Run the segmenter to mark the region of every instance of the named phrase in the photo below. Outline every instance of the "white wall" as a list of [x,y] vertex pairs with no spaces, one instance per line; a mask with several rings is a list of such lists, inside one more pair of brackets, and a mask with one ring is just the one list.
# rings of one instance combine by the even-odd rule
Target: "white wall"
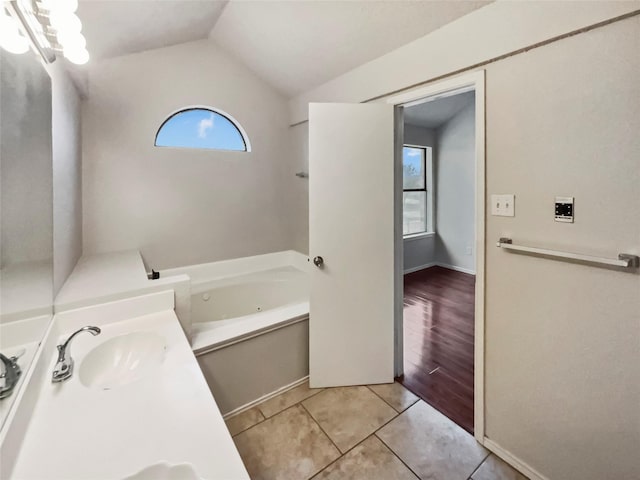
[[421,38],[346,73],[312,90],[299,95],[289,101],[290,120],[292,124],[308,119],[308,102],[360,102],[482,63],[536,44],[639,9],[637,1],[613,1],[589,1],[519,2],[497,1],[458,19]]
[[[414,238],[404,239],[404,246],[403,257],[404,259],[403,268],[405,272],[415,271],[433,265],[435,261],[435,235],[430,235]],[[408,124],[404,124],[404,143],[412,145],[429,147],[433,147],[433,159],[435,160],[437,153],[435,152],[436,138],[436,132],[427,128]]]
[[[506,253],[493,245],[500,236],[510,236],[524,243],[614,257],[620,252],[640,253],[639,195],[640,175],[640,82],[640,17],[636,16],[486,65],[486,193],[515,193],[516,218],[486,216],[486,386],[486,436],[549,479],[635,478],[640,469],[637,447],[640,443],[640,351],[637,344],[640,337],[640,275]],[[443,49],[440,42],[404,47],[292,101],[293,118],[301,119],[308,101],[357,101],[431,78],[433,72],[445,73],[472,64],[490,40],[494,46],[532,45],[532,39],[585,26],[637,8],[637,3],[597,2],[496,2],[496,9],[522,9],[510,22],[474,25],[470,14],[457,36],[449,30],[450,49]],[[553,221],[553,196],[573,194],[576,198],[576,223],[562,224]],[[425,58],[425,67],[416,67],[415,58]],[[470,52],[457,57],[458,50],[467,48]],[[476,12],[485,14],[492,5]]]
[[3,68],[2,75],[0,120],[2,140],[0,144],[1,167],[0,266],[5,267],[9,265],[26,262],[52,262],[52,170],[51,153],[52,143],[51,102],[52,92],[50,79],[44,67],[32,54],[16,55],[2,50],[0,54]]
[[[289,191],[290,196],[287,201],[289,208],[288,214],[291,221],[292,248],[302,253],[308,254],[309,248],[309,179],[295,177],[292,181],[292,187]],[[290,128],[289,134],[291,145],[290,149],[294,172],[309,172],[308,152],[308,129],[306,123]]]
[[58,292],[82,255],[82,193],[81,174],[82,170],[81,139],[81,100],[76,88],[58,60],[48,67],[52,85],[52,150],[53,172],[53,287],[54,295]]
[[450,266],[469,273],[475,273],[475,103],[475,97],[471,96],[469,105],[437,129],[436,182],[436,237],[435,254],[436,262],[444,266]]
[[[640,401],[640,275],[569,264],[508,253],[492,246],[500,236],[512,236],[517,242],[616,258],[618,252],[640,253],[640,136],[640,82],[640,16],[631,18],[495,64],[487,68],[486,84],[487,114],[487,193],[516,193],[516,218],[487,216],[486,297],[486,435],[552,479],[636,478],[640,469],[640,416],[638,408]],[[576,196],[575,224],[553,222],[554,195]]]
[[[286,101],[245,67],[230,58],[211,41],[204,40],[107,60],[92,67],[89,73],[89,97],[83,107],[83,218],[84,254],[139,248],[148,266],[160,269],[284,250],[292,247],[291,190],[298,181],[290,153]],[[233,116],[245,129],[251,141],[252,153],[154,147],[154,137],[159,126],[171,112],[190,105],[208,105],[219,108]]]

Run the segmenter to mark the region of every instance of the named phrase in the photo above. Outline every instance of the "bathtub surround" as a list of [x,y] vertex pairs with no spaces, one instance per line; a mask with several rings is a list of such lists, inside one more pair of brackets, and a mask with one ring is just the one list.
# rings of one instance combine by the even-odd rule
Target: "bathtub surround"
[[308,332],[309,300],[308,258],[298,252],[287,251],[178,268],[162,271],[161,278],[190,277],[192,336],[192,347],[213,394],[224,414],[243,410],[281,390],[297,384],[309,375],[309,336]]
[[[639,276],[536,258],[510,255],[492,246],[499,237],[509,233],[535,245],[607,256],[624,249],[637,253],[640,233],[636,219],[640,205],[637,193],[640,146],[638,136],[639,84],[630,80],[640,75],[638,35],[640,16],[629,17],[486,64],[486,193],[516,193],[518,206],[515,218],[486,216],[486,341],[485,395],[487,444],[536,478],[591,479],[633,477],[640,467],[634,447],[640,443],[637,406],[640,402],[640,381],[637,373],[638,303]],[[496,2],[419,40],[356,69],[290,101],[292,124],[305,119],[308,101],[357,102],[409,86],[542,41],[635,11],[636,2],[585,2],[578,8],[570,2],[524,3]],[[571,225],[554,222],[553,196],[571,194],[581,201],[581,220]],[[602,198],[620,199],[615,210]],[[452,45],[443,56],[442,44]],[[615,390],[619,395],[604,394]]]
[[207,352],[197,354],[197,360],[202,371],[223,415],[238,411],[243,411],[260,401],[272,397],[274,393],[298,384],[306,378],[309,372],[308,360],[308,317],[295,322]]
[[[244,66],[218,48],[213,42],[204,40],[158,49],[98,62],[89,69],[89,96],[83,105],[83,215],[84,251],[88,254],[139,248],[148,267],[157,270],[284,250],[292,247],[290,192],[301,180],[295,177],[289,147],[287,113],[285,99]],[[167,116],[179,109],[196,104],[221,109],[234,117],[248,134],[252,147],[251,153],[154,147],[155,133]]]

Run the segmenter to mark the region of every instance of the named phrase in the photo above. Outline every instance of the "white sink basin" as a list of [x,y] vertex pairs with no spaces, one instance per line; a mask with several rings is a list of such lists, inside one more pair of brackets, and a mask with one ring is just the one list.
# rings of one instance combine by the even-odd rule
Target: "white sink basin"
[[162,364],[166,348],[166,340],[160,335],[150,332],[134,332],[112,338],[99,345],[89,352],[83,360],[80,366],[79,376],[82,384],[88,387],[106,390],[124,386],[141,379],[153,372]]
[[172,465],[164,462],[150,466],[131,476],[127,476],[124,480],[202,480],[196,473],[192,465],[187,463]]

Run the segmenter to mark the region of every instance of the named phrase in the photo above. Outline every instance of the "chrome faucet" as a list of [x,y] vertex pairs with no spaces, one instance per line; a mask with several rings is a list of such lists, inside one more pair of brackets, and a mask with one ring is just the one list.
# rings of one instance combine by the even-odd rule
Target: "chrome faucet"
[[52,382],[56,383],[66,380],[72,376],[73,372],[74,362],[69,352],[71,340],[78,334],[85,331],[91,332],[90,333],[95,336],[101,333],[100,328],[93,326],[85,326],[71,334],[67,340],[61,345],[57,345],[58,353],[58,358],[52,376]]
[[0,400],[11,395],[19,380],[21,373],[21,369],[17,362],[18,356],[13,356],[9,358],[0,353],[0,365],[2,369],[0,371]]

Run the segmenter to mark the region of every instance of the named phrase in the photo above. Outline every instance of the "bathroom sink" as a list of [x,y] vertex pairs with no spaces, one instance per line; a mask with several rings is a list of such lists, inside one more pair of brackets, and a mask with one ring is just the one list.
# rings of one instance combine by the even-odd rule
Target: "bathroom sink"
[[133,475],[125,477],[123,480],[202,480],[196,473],[191,464],[186,463],[171,465],[165,462],[162,462],[145,468]]
[[88,387],[107,390],[127,385],[143,378],[153,372],[162,364],[166,348],[166,340],[160,335],[150,332],[133,332],[112,338],[97,346],[86,355],[80,366],[79,376],[82,384]]

